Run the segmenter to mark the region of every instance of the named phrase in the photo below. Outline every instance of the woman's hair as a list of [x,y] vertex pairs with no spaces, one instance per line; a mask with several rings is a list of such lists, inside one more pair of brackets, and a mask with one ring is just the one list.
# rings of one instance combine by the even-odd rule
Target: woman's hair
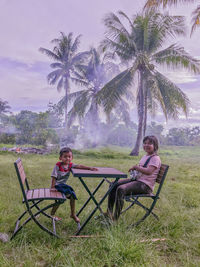
[[69,152],[73,153],[71,149],[68,147],[64,147],[60,150],[59,155],[60,153],[60,157],[65,153],[69,153]]
[[154,145],[154,152],[157,152],[158,148],[159,148],[158,143],[158,139],[154,136],[146,136],[145,138],[144,136],[143,143],[147,140],[152,144]]

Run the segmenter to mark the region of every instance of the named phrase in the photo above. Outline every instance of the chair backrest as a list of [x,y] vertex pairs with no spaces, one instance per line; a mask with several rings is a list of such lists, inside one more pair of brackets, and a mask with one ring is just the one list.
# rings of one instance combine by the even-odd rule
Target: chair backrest
[[164,179],[166,175],[168,170],[169,166],[164,164],[161,164],[160,170],[157,177],[156,182],[160,184],[163,178],[164,176]]
[[160,170],[157,177],[156,182],[159,183],[159,186],[156,193],[156,196],[158,196],[160,192],[166,176],[169,168],[169,166],[165,164],[161,164]]
[[14,163],[15,168],[17,173],[17,175],[19,182],[23,195],[25,202],[27,202],[26,194],[26,190],[30,189],[29,188],[28,182],[26,176],[22,163],[21,159],[19,157]]

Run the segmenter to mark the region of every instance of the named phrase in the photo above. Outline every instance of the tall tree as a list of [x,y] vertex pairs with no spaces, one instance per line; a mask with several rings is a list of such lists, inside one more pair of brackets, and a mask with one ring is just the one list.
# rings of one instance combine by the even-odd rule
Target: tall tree
[[[196,0],[147,0],[146,5],[145,3],[144,9],[158,8],[158,7],[162,6],[163,10],[164,9],[168,6],[176,5],[180,3],[187,3],[200,2]],[[200,5],[198,5],[196,9],[192,12],[192,23],[191,34],[189,35],[193,35],[192,34],[196,28],[200,26]]]
[[65,126],[67,123],[68,95],[70,92],[70,80],[73,81],[76,74],[76,66],[81,63],[82,63],[85,58],[88,54],[88,52],[77,53],[80,42],[80,35],[73,40],[73,35],[74,34],[70,33],[66,36],[62,31],[60,38],[55,39],[51,41],[55,45],[52,51],[48,49],[44,48],[40,48],[39,51],[46,55],[54,61],[56,61],[49,66],[54,70],[48,74],[47,79],[50,85],[55,85],[57,82],[57,89],[59,93],[63,87],[65,91],[65,95],[63,103],[65,111]]
[[[177,35],[183,35],[185,31],[184,26],[184,18],[179,16],[170,16],[166,14],[161,14],[151,10],[136,16],[131,20],[126,14],[120,11],[118,16],[113,13],[108,14],[104,21],[107,29],[106,38],[102,43],[102,50],[109,50],[118,55],[123,62],[130,66],[127,68],[105,85],[103,89],[99,92],[99,96],[104,106],[105,112],[110,113],[122,96],[126,94],[127,89],[131,87],[136,90],[138,115],[138,127],[137,138],[135,146],[130,155],[138,155],[142,136],[145,134],[148,110],[154,115],[159,105],[160,106],[166,118],[171,117],[176,118],[181,110],[187,115],[189,101],[186,95],[182,92],[180,88],[157,70],[158,65],[164,65],[174,68],[182,67],[195,73],[200,69],[199,61],[195,59],[186,52],[183,47],[173,44],[163,50],[163,46],[166,40]],[[120,19],[121,17],[126,20],[128,26],[125,26]],[[135,86],[132,85],[135,80]]]

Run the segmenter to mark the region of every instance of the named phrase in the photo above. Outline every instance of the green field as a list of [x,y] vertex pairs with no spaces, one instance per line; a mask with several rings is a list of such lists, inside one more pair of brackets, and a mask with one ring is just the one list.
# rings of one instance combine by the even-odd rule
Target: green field
[[[132,266],[200,266],[200,147],[161,147],[160,156],[163,163],[171,166],[161,193],[161,198],[157,203],[155,213],[159,215],[160,221],[155,220],[153,216],[149,216],[142,224],[135,228],[127,228],[140,213],[140,209],[132,209],[121,216],[117,225],[108,228],[99,220],[92,219],[81,234],[100,236],[91,238],[69,238],[76,230],[76,225],[69,217],[69,201],[59,208],[57,215],[63,218],[62,222],[57,222],[57,232],[63,238],[59,239],[52,238],[32,222],[26,225],[24,229],[12,242],[4,243],[0,242],[0,266],[59,266],[99,266],[103,267]],[[0,177],[1,181],[0,200],[0,232],[11,234],[14,228],[15,221],[23,210],[21,194],[13,163],[18,157],[16,153],[0,152]],[[75,150],[73,162],[93,166],[103,166],[114,167],[125,172],[134,164],[138,162],[140,157],[128,157],[128,150],[104,149],[98,151],[92,150],[81,153]],[[57,154],[50,155],[21,155],[29,182],[32,188],[49,187],[52,168],[57,161]],[[76,204],[78,209],[88,196],[77,179],[70,176],[70,183],[74,188],[78,197]],[[80,218],[82,220],[93,207],[92,202],[88,209]],[[90,187],[95,187],[96,181],[88,181]],[[99,198],[108,185],[105,184],[98,196]],[[152,242],[154,238],[166,239],[163,241]],[[104,202],[104,210],[107,202]]]

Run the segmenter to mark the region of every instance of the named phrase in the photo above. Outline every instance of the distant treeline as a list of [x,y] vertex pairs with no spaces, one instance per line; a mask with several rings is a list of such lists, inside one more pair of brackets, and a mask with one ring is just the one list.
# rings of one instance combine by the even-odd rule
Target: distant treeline
[[[46,112],[40,112],[38,113],[26,110],[22,111],[15,115],[11,114],[9,115],[1,114],[0,121],[0,143],[9,144],[15,144],[20,145],[25,144],[40,145],[57,144],[62,146],[66,145],[71,146],[74,148],[90,148],[102,145],[102,146],[109,145],[127,146],[132,147],[136,141],[137,129],[137,124],[131,121],[127,124],[119,120],[113,114],[108,122],[101,122],[98,126],[98,128],[87,128],[87,125],[74,125],[67,129],[63,125],[62,118],[62,114],[59,114],[57,110],[50,105],[49,108]],[[200,145],[200,127],[197,126],[192,128],[187,127],[181,128],[171,128],[166,135],[163,134],[164,128],[161,124],[150,122],[152,123],[147,125],[146,135],[156,135],[162,145],[175,145],[179,146],[192,145]]]

